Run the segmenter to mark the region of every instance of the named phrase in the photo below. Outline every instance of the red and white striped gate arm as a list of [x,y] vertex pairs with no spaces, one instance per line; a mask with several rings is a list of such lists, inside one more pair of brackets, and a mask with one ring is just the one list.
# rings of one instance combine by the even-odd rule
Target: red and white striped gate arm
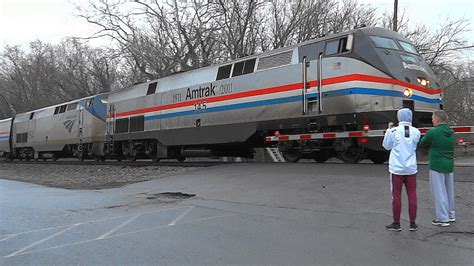
[[[348,138],[373,137],[383,137],[386,130],[369,130],[367,131],[360,131],[338,132],[319,133],[307,134],[283,135],[265,137],[265,141],[268,142],[294,141],[311,140],[329,139]],[[455,133],[460,134],[465,134],[474,133],[474,126],[453,126],[452,129]],[[419,128],[420,132],[424,135],[430,128]]]

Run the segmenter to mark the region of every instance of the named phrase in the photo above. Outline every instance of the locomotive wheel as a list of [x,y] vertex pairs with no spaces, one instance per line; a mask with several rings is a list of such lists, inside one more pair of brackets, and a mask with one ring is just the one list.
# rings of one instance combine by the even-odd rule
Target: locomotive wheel
[[389,158],[390,153],[385,151],[377,151],[371,150],[368,155],[370,159],[373,163],[378,164],[382,164],[386,162]]
[[302,155],[299,149],[289,149],[289,150],[282,152],[282,154],[286,162],[294,163],[298,162],[301,158]]
[[318,163],[323,163],[327,161],[330,157],[327,151],[320,151],[318,152],[314,152],[313,155],[313,159]]
[[363,149],[362,147],[358,147],[350,146],[352,147],[348,147],[346,150],[338,152],[338,158],[342,160],[343,162],[348,163],[357,163],[361,161],[364,157],[363,156]]
[[180,162],[182,162],[186,160],[186,157],[181,155],[177,157],[177,160]]

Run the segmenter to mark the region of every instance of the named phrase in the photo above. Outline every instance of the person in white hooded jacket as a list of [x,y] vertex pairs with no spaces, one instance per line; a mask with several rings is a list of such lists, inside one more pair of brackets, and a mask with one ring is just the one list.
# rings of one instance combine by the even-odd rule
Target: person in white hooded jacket
[[409,209],[410,231],[416,231],[418,227],[415,223],[417,210],[416,181],[417,167],[416,150],[421,134],[419,130],[412,126],[412,113],[410,109],[405,108],[397,111],[397,116],[399,123],[397,127],[392,127],[391,122],[385,134],[383,142],[383,146],[386,150],[390,150],[389,164],[389,168],[391,183],[392,201],[393,223],[386,226],[387,230],[394,231],[401,231],[400,220],[401,206],[401,192],[404,183],[407,191]]

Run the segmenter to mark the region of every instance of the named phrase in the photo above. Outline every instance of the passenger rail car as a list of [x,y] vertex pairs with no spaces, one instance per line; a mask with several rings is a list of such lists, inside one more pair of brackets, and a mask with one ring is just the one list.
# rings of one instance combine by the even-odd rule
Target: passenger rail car
[[8,119],[0,120],[0,158],[6,158],[9,156],[10,152],[10,135],[11,123],[12,119],[10,118]]
[[[251,157],[254,147],[265,146],[264,137],[276,134],[290,134],[362,130],[362,128],[379,129],[385,128],[388,122],[396,121],[396,111],[405,106],[414,110],[414,126],[431,126],[431,113],[441,108],[442,91],[432,70],[423,60],[409,40],[396,32],[380,28],[360,28],[354,30],[243,58],[219,65],[207,67],[158,79],[110,94],[107,101],[107,151],[123,158],[175,158],[182,161],[189,156],[236,156]],[[295,161],[305,156],[323,161],[332,156],[337,156],[346,162],[356,162],[367,157],[377,162],[388,160],[388,153],[382,149],[380,138],[372,138],[363,144],[352,138],[341,139],[296,141],[279,143],[280,150],[288,161]]]
[[28,112],[16,115],[11,121],[11,141],[10,145],[12,153],[11,158],[23,159],[27,160],[34,159],[53,159],[69,157],[77,157],[81,159],[94,157],[98,159],[104,159],[105,155],[104,151],[106,108],[103,102],[105,95],[97,95],[73,101]]

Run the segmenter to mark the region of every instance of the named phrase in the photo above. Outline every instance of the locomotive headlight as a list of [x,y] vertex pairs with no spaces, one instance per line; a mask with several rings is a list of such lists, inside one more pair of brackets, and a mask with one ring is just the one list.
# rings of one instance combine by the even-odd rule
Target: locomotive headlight
[[430,85],[430,81],[425,78],[421,77],[418,77],[417,80],[419,84],[425,87],[428,87]]
[[409,88],[405,88],[404,92],[403,93],[404,96],[407,97],[411,97],[413,95],[413,91]]

